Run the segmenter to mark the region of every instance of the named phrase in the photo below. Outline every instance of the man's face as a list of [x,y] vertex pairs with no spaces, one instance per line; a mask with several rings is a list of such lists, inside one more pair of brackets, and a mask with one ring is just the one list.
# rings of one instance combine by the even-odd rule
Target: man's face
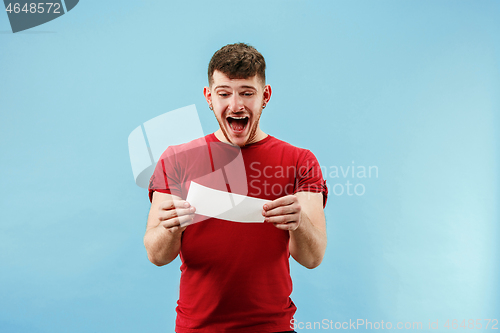
[[241,147],[258,141],[265,136],[259,127],[259,122],[263,107],[269,101],[271,93],[271,89],[269,85],[265,86],[260,79],[256,76],[244,79],[231,79],[218,70],[213,73],[213,81],[211,87],[205,87],[204,94],[207,101],[212,107],[222,132],[227,141],[233,144]]

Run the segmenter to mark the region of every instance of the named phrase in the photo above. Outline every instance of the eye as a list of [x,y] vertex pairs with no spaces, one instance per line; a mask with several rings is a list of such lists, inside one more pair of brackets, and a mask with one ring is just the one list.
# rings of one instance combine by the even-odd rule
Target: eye
[[228,93],[224,93],[222,92],[217,94],[221,97],[227,97],[230,95]]
[[242,95],[246,97],[249,97],[254,95],[254,93],[252,92],[244,92]]

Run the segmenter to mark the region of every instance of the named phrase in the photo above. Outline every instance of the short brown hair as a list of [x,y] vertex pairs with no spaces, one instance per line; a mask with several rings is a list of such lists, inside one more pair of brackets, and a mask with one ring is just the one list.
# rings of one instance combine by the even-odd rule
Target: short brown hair
[[231,79],[245,79],[257,75],[265,85],[265,60],[261,53],[257,51],[254,47],[244,43],[227,44],[216,52],[211,59],[208,68],[208,75],[209,85],[212,85],[213,81],[213,74],[215,70],[222,72]]

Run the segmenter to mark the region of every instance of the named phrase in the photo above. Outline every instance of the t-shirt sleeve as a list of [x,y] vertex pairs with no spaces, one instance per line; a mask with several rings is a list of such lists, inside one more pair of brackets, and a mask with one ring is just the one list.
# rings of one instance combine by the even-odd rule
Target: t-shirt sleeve
[[181,186],[179,170],[176,164],[176,157],[173,150],[170,146],[161,156],[157,163],[152,176],[151,176],[148,189],[150,202],[152,200],[153,192],[155,191],[174,195],[181,196]]
[[306,192],[321,193],[323,194],[323,207],[325,207],[327,202],[328,190],[326,182],[323,177],[321,167],[319,163],[313,153],[307,150],[302,159],[299,161],[297,178],[297,185],[296,192],[300,192],[302,191]]

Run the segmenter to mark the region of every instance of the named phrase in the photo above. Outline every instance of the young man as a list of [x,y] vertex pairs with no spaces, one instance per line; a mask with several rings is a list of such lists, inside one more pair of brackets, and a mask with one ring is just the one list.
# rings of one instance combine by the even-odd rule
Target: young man
[[[306,268],[314,268],[321,263],[326,247],[326,229],[323,208],[326,202],[327,190],[318,162],[310,151],[292,146],[265,133],[259,127],[260,117],[271,96],[271,87],[265,83],[265,62],[263,56],[253,47],[240,43],[225,46],[215,53],[210,62],[208,72],[209,86],[204,88],[204,95],[219,124],[219,129],[214,133],[186,144],[169,147],[161,157],[150,182],[149,193],[152,202],[144,241],[150,261],[159,266],[168,264],[180,254],[182,262],[181,269],[180,294],[177,309],[176,332],[289,332],[296,308],[290,297],[292,285],[289,269],[289,255]],[[189,203],[185,201],[190,185],[193,180],[208,188],[269,200],[262,208],[264,223],[240,223],[213,218],[201,217]],[[243,166],[233,168],[237,156],[242,156]]]

